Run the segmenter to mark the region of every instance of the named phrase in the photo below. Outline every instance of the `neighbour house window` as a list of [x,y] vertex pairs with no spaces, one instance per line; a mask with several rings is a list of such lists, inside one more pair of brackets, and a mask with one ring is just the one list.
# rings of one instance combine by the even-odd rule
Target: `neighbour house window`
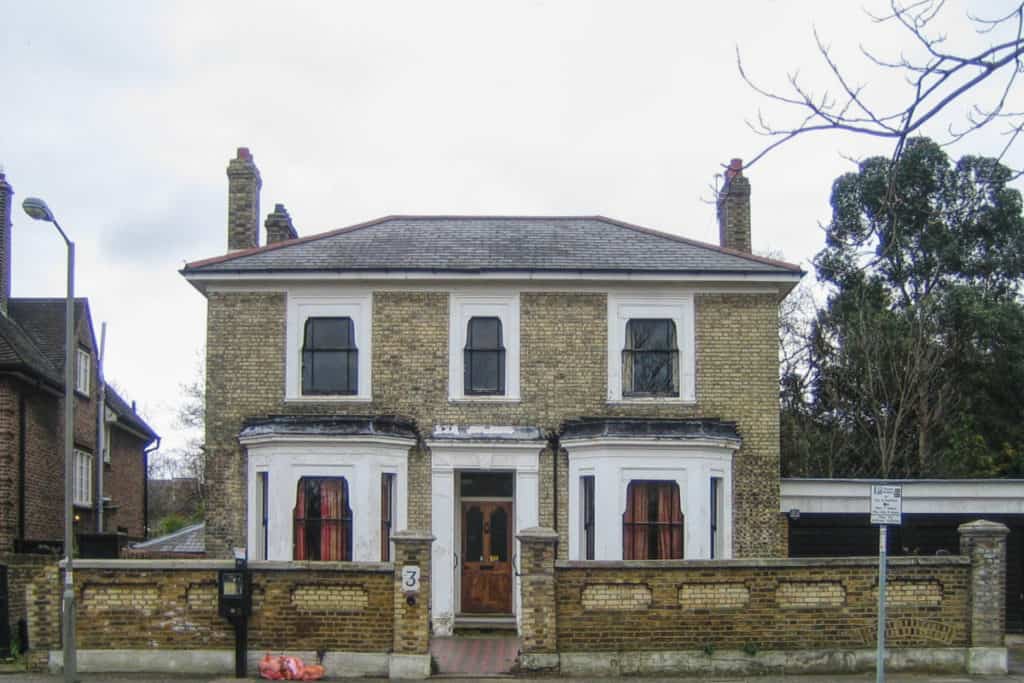
[[501,320],[496,317],[474,317],[469,320],[464,355],[464,391],[466,395],[503,395],[505,391],[505,349],[503,345]]
[[348,486],[346,480],[340,477],[303,477],[298,481],[294,519],[294,541],[293,560],[349,561],[352,557],[352,514],[349,504]]
[[623,520],[623,556],[624,560],[679,559],[683,558],[683,520],[678,483],[665,481],[632,481],[627,488],[627,502]]
[[390,561],[390,547],[394,516],[394,491],[395,473],[383,473],[381,477],[381,562]]
[[75,389],[79,392],[88,395],[90,388],[91,366],[91,357],[89,351],[85,349],[79,348],[76,355],[76,370]]
[[93,501],[92,487],[93,477],[93,455],[84,451],[75,449],[73,465],[73,504],[81,506],[90,506]]
[[310,317],[305,323],[302,351],[302,395],[355,395],[358,389],[358,352],[355,341],[355,329],[352,319],[348,317],[326,318]]
[[630,319],[626,326],[625,346],[622,352],[622,394],[627,397],[648,396],[679,396],[679,358],[675,322],[670,319]]
[[581,477],[582,487],[582,523],[583,527],[584,555],[583,559],[590,560],[595,559],[595,477],[590,475]]

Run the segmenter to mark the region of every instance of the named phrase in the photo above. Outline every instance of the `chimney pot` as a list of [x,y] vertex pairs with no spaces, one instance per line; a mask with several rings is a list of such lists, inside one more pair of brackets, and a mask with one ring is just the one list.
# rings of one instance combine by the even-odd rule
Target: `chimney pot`
[[262,183],[258,169],[255,164],[252,155],[247,147],[239,147],[235,159],[230,160],[227,170],[229,182],[228,215],[228,250],[232,251],[257,247],[259,243],[260,190]]
[[752,253],[751,230],[750,188],[749,180],[742,175],[743,163],[740,158],[733,158],[726,170],[724,183],[718,198],[718,215],[720,234],[720,246],[747,253]]

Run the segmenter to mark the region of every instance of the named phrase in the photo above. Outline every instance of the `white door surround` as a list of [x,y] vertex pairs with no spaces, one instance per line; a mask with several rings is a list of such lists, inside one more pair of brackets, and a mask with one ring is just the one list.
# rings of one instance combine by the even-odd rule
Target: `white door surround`
[[[434,635],[452,635],[458,601],[458,586],[455,554],[461,546],[457,535],[458,503],[455,472],[466,471],[505,471],[514,473],[514,534],[538,524],[539,504],[539,456],[547,443],[541,438],[517,438],[505,440],[499,438],[490,439],[440,438],[426,440],[426,444],[432,454],[432,532],[435,538],[432,553],[432,626]],[[513,611],[518,619],[520,594],[518,577],[513,578]],[[521,555],[518,539],[513,545],[517,569]],[[435,436],[455,433],[435,430]]]

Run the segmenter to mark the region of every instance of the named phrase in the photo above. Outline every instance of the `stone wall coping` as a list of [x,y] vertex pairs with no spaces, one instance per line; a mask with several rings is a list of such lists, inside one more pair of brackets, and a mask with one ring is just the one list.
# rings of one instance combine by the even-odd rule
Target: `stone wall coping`
[[342,573],[385,573],[390,574],[394,572],[394,563],[380,562],[351,562],[329,561],[271,561],[261,560],[249,562],[249,567],[254,571],[322,571]]
[[396,543],[407,542],[428,542],[432,543],[436,539],[432,533],[426,531],[404,530],[395,533],[391,535],[391,541]]
[[981,519],[975,521],[962,524],[957,527],[958,531],[960,535],[977,536],[1006,536],[1009,532],[1009,528],[1005,525],[1001,523]]
[[549,542],[557,542],[559,538],[559,533],[550,528],[542,527],[531,527],[522,530],[516,537],[522,541]]
[[[557,569],[613,570],[629,569],[634,570],[691,569],[788,569],[834,567],[878,567],[878,557],[862,557],[784,558],[741,559],[727,560],[646,560],[616,561],[570,561],[560,560],[555,563]],[[926,566],[971,566],[971,558],[964,556],[888,556],[888,566],[893,567]]]
[[[74,570],[134,570],[139,571],[162,570],[195,571],[211,571],[235,568],[234,560],[207,559],[75,559],[73,566]],[[323,571],[349,573],[393,573],[394,565],[390,563],[369,562],[295,561],[260,561],[248,562],[249,568],[254,571]],[[65,566],[63,560],[59,566]]]
[[[149,570],[198,570],[196,571],[227,569],[234,568],[234,560],[219,559],[88,559],[75,558],[73,564],[73,570],[92,569],[101,569],[105,570],[120,569],[130,569],[142,571]],[[61,560],[58,564],[62,569],[65,565],[65,561]]]

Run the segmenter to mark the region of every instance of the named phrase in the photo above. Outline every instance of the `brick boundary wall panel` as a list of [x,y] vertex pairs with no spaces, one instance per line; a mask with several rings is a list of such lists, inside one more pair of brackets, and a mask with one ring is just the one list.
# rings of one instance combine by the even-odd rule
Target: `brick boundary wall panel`
[[[555,581],[558,649],[563,652],[662,651],[699,651],[709,646],[719,649],[799,650],[869,648],[875,644],[877,617],[877,563],[872,557],[838,560],[779,560],[715,562],[558,562]],[[969,605],[971,566],[967,557],[940,558],[890,558],[889,574],[895,599],[888,609],[887,644],[891,648],[965,647],[971,645]],[[650,591],[650,605],[644,608],[645,591]]]
[[[218,568],[230,568],[232,563],[203,561],[93,561],[75,563],[75,585],[78,614],[76,643],[79,648],[94,650],[143,650],[234,649],[233,624],[218,614],[217,595]],[[392,649],[394,608],[394,572],[391,564],[321,563],[257,563],[253,568],[253,613],[248,622],[249,650],[296,651],[322,650],[348,652],[385,653]],[[52,564],[30,584],[30,635],[33,650],[60,649],[58,571]]]

